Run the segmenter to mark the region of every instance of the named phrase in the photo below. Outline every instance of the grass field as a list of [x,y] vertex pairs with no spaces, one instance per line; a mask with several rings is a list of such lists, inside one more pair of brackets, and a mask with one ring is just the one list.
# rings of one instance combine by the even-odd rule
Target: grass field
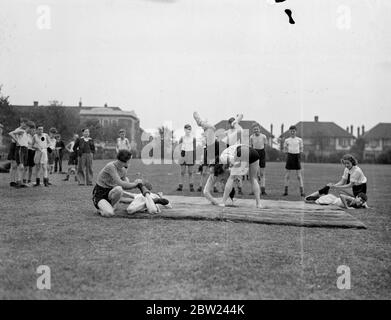
[[[62,182],[63,175],[51,175],[52,188],[11,189],[8,185],[8,174],[0,174],[0,238],[0,299],[239,299],[391,299],[391,166],[361,165],[369,181],[369,210],[356,210],[351,213],[367,225],[367,230],[315,228],[307,228],[261,224],[179,220],[102,218],[96,215],[91,200],[92,187],[78,186],[73,182]],[[146,166],[135,160],[129,170],[130,178],[135,178],[137,172],[143,172],[143,177],[153,182],[154,190],[162,190],[167,194],[175,194],[179,170],[176,165]],[[339,180],[343,170],[339,164],[304,164],[305,188],[307,192],[315,190],[324,183]],[[281,199],[283,180],[283,163],[267,163],[267,199]],[[37,290],[36,283],[38,276],[36,270],[40,264],[51,267],[51,290]],[[339,265],[347,265],[351,271],[351,290],[339,290],[336,285]],[[292,177],[289,200],[300,200],[297,180]],[[95,174],[107,161],[94,161]],[[244,193],[249,194],[248,182]]]

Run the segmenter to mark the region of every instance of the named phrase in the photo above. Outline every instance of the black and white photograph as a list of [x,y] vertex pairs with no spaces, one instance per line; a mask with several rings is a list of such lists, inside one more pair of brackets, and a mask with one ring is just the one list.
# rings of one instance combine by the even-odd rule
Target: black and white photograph
[[245,318],[249,311],[246,300],[391,300],[391,0],[0,0],[0,300],[144,300],[140,313],[147,319],[213,316]]

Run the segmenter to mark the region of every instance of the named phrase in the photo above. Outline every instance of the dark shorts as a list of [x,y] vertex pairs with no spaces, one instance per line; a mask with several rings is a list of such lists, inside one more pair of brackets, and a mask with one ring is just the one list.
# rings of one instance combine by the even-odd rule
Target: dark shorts
[[52,150],[50,153],[48,149],[48,164],[50,165],[54,164],[55,156],[55,152]]
[[26,147],[17,146],[15,150],[15,160],[17,164],[18,165],[23,164],[24,166],[28,166],[28,148]]
[[[249,160],[248,158],[249,164],[251,164],[259,160],[260,160],[260,156],[256,150],[256,149],[250,147],[246,147],[249,149]],[[241,157],[242,151],[242,146],[239,146],[237,149],[237,156],[240,157]]]
[[301,170],[300,154],[294,154],[288,153],[287,156],[286,164],[285,168],[288,170]]
[[179,159],[179,163],[181,166],[184,165],[189,166],[193,166],[195,162],[194,151],[185,151],[185,155],[183,156]]
[[266,158],[266,156],[265,149],[255,149],[257,152],[260,158],[259,160],[259,164],[260,168],[265,168],[266,164],[265,162]]
[[92,199],[94,204],[95,208],[99,209],[98,205],[99,201],[103,199],[107,201],[111,204],[111,202],[109,199],[109,194],[112,189],[113,188],[105,188],[100,186],[96,184],[94,188],[92,193],[93,195]]
[[15,160],[16,144],[15,142],[11,142],[9,148],[9,154],[8,152],[7,160],[13,161]]
[[367,192],[367,185],[368,184],[364,183],[359,185],[355,185],[352,187],[353,195],[356,197],[359,193],[363,192],[362,193],[366,194]]
[[35,150],[28,149],[28,167],[34,167],[35,165],[34,159],[35,155]]
[[78,161],[78,158],[76,153],[74,152],[70,153],[69,156],[68,165],[77,165]]

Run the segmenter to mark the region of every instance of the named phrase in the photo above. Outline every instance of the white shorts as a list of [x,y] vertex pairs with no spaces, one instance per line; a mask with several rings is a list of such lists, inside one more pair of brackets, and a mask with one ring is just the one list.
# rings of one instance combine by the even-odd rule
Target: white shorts
[[34,162],[36,165],[39,164],[47,164],[48,162],[48,158],[47,149],[43,149],[42,151],[37,150],[35,153],[34,158]]

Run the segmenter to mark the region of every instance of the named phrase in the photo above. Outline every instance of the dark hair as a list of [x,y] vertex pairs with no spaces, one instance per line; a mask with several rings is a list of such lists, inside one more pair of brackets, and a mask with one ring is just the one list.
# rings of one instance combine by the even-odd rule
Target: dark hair
[[228,119],[228,123],[231,124],[232,124],[233,121],[234,123],[235,119],[236,118],[232,117]]
[[120,150],[117,155],[117,160],[121,161],[122,162],[126,162],[130,160],[132,156],[132,152],[127,150]]
[[351,162],[353,166],[356,166],[358,163],[357,159],[352,155],[350,154],[346,154],[342,157],[341,161],[343,164],[343,161],[347,161]]
[[53,134],[56,134],[57,133],[57,129],[53,127],[51,128],[50,128],[49,132]]
[[184,129],[191,129],[192,128],[190,124],[186,124],[184,127]]
[[121,132],[125,133],[127,131],[125,129],[121,128],[119,131],[119,133],[123,133]]
[[253,122],[252,127],[252,128],[259,127],[260,128],[261,127],[259,123],[257,122]]
[[295,125],[291,125],[289,128],[289,130],[296,130],[297,132],[297,127]]
[[358,193],[357,197],[361,198],[364,202],[367,202],[368,198],[366,194],[362,192],[361,192],[359,193]]
[[26,125],[30,128],[35,129],[35,123],[34,122],[29,120],[30,121],[27,121]]

